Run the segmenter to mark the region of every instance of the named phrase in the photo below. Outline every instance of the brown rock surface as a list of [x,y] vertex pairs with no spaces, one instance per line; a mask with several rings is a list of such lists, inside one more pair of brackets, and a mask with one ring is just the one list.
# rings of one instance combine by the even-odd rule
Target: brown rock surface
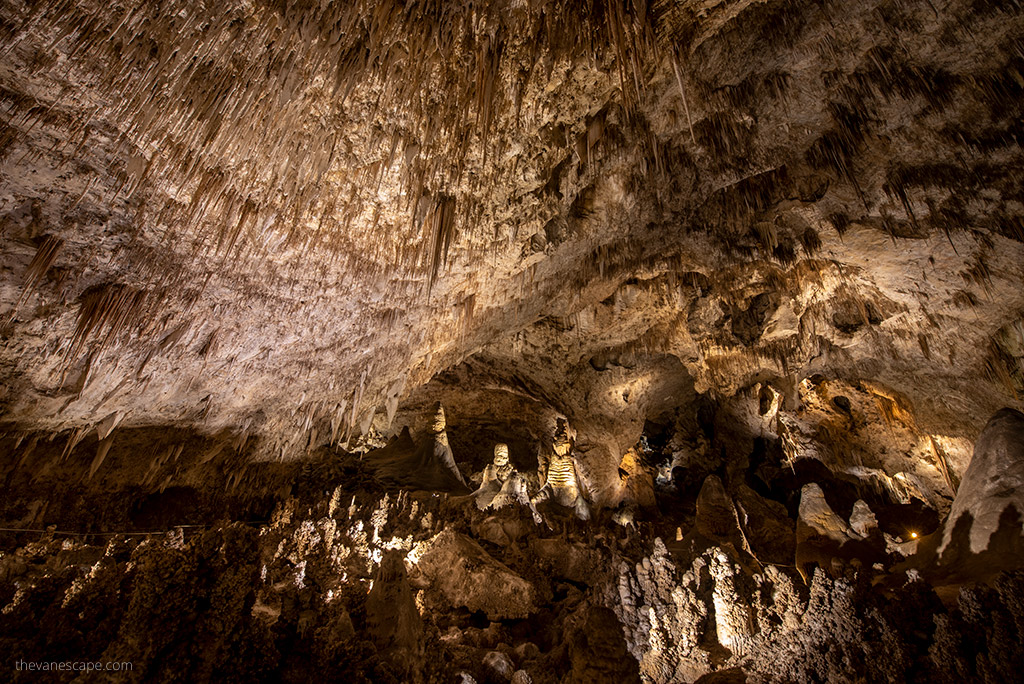
[[482,611],[492,620],[515,618],[524,618],[536,610],[533,586],[507,567],[490,556],[472,539],[446,529],[431,541],[419,562],[419,568],[451,605],[464,607],[471,611]]
[[[165,5],[44,2],[30,10],[14,2],[2,5],[4,125],[0,166],[4,250],[0,297],[5,313],[3,422],[13,429],[87,433],[115,415],[122,426],[169,425],[255,436],[260,454],[295,457],[323,442],[339,443],[415,421],[418,402],[442,398],[444,372],[465,372],[478,403],[463,419],[536,444],[543,425],[510,426],[498,407],[516,402],[568,416],[589,448],[585,470],[596,501],[615,498],[615,469],[645,424],[702,391],[727,396],[765,379],[796,387],[815,372],[853,383],[870,380],[884,397],[904,396],[929,460],[943,461],[1021,386],[1022,244],[1019,186],[1019,12],[990,3],[949,2],[934,10],[892,2],[687,2],[634,5],[497,2],[477,12],[433,14],[426,2],[391,11],[298,2],[286,12],[273,3],[229,3],[215,11],[181,0]],[[954,463],[935,464],[949,481],[958,477]]]
[[[503,0],[463,3],[434,0],[118,0],[0,0],[0,650],[10,662],[131,661],[113,680],[342,681],[693,681],[705,676],[752,681],[1009,681],[1023,669],[1021,427],[1024,391],[1024,11],[1019,0]],[[35,681],[17,668],[0,680]]]

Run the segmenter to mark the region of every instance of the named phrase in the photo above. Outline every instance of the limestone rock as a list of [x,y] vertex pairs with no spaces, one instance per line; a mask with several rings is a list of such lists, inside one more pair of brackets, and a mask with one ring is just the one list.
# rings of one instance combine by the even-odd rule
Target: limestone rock
[[566,681],[580,684],[601,681],[629,683],[641,681],[637,663],[627,652],[620,624],[611,610],[602,607],[586,606],[573,616],[567,637],[571,669]]
[[624,501],[633,506],[641,508],[649,508],[655,506],[656,502],[652,475],[642,464],[639,456],[635,450],[629,449],[623,457],[619,465],[620,471],[625,474],[623,483],[624,489]]
[[379,651],[391,654],[397,662],[405,663],[407,674],[417,676],[422,667],[424,653],[423,626],[406,575],[406,571],[401,552],[389,551],[383,557],[371,590],[366,600],[367,627]]
[[1022,534],[1021,520],[1024,516],[1024,414],[1014,409],[1006,408],[993,415],[977,439],[973,457],[960,485],[943,532],[943,550],[948,543],[962,518],[969,521],[962,524],[968,528],[969,547],[970,553],[979,553],[987,549],[994,534],[1009,526],[1018,533]]
[[491,515],[473,524],[473,532],[476,537],[501,546],[509,546],[524,536],[529,531],[527,527],[528,523],[517,517],[511,517],[495,515]]
[[844,543],[850,538],[848,525],[832,509],[827,502],[820,486],[814,483],[804,485],[801,494],[797,527],[797,543],[803,542],[812,537],[824,537],[840,544]]
[[715,475],[709,475],[704,481],[697,499],[697,508],[696,529],[704,536],[715,541],[732,543],[738,548],[742,547],[741,534],[737,524],[737,518],[735,509],[731,499],[720,479]]
[[527,478],[523,473],[513,472],[505,481],[502,485],[500,490],[490,500],[488,507],[495,510],[512,506],[530,506],[530,501]]
[[413,441],[410,432],[406,429],[383,448],[369,452],[366,456],[366,460],[379,479],[393,485],[409,488],[465,494],[470,491],[453,459],[442,422],[440,431],[429,435],[418,443]]
[[706,561],[698,559],[693,570],[680,576],[662,540],[655,539],[651,554],[631,568],[625,562],[619,567],[617,587],[606,599],[624,626],[628,650],[639,663],[641,677],[655,682],[688,681],[695,679],[711,669],[709,653],[699,648],[708,627],[710,582],[701,587],[702,568],[706,568]]
[[521,670],[521,669],[514,672],[511,679],[511,684],[533,684],[533,679],[526,670]]
[[[0,10],[0,649],[10,662],[132,661],[122,679],[221,681],[485,681],[509,679],[482,664],[487,653],[503,653],[539,681],[690,682],[704,675],[784,682],[1016,681],[1023,671],[1024,596],[1020,414],[1013,412],[1024,392],[1024,17],[1020,0],[642,0],[361,1],[297,0],[3,0]],[[887,550],[909,552],[908,532],[931,530],[953,506],[947,525],[921,544],[913,572],[889,572]],[[462,473],[482,472],[473,498]]]
[[962,583],[989,580],[999,572],[1024,566],[1024,421],[1024,414],[1006,407],[993,415],[977,440],[970,465],[965,473],[948,517],[939,531],[917,542],[915,554],[896,569],[919,572],[939,587],[944,598],[950,602],[954,601],[956,588]]
[[836,575],[842,570],[841,550],[851,539],[850,530],[846,522],[835,513],[826,501],[820,485],[813,483],[808,483],[802,488],[796,530],[796,567],[807,583],[810,578],[811,569],[816,565]]
[[878,529],[878,522],[876,517],[866,502],[859,498],[854,504],[849,521],[849,528],[857,535],[865,539]]
[[512,679],[515,669],[512,661],[507,654],[497,651],[490,651],[483,657],[483,665],[492,673],[503,681],[508,681]]
[[715,611],[716,631],[718,642],[730,650],[734,655],[741,656],[746,655],[755,627],[749,608],[737,592],[734,579],[738,572],[738,567],[733,566],[725,552],[719,551],[711,555],[710,574],[714,581],[713,592],[713,600]]
[[741,667],[733,667],[709,673],[695,680],[694,684],[746,684],[749,680],[747,675]]
[[745,484],[741,484],[736,491],[736,504],[746,540],[757,559],[765,563],[787,564],[791,562],[795,552],[795,525],[783,505],[778,502],[765,498]]
[[535,609],[535,593],[532,585],[507,567],[493,558],[470,538],[450,530],[444,530],[433,539],[419,561],[419,569],[432,581],[432,589],[440,592],[451,604],[464,607],[472,611],[482,610],[491,620],[526,618]]
[[605,578],[605,565],[599,552],[580,543],[568,543],[559,539],[531,539],[529,549],[542,560],[553,576],[581,584],[594,585]]

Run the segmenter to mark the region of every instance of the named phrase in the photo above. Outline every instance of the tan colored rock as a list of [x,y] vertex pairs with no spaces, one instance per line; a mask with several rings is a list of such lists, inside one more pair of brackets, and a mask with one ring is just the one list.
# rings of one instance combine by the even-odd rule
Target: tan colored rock
[[564,681],[573,684],[581,684],[600,681],[628,683],[637,683],[641,681],[637,662],[629,654],[623,635],[622,627],[611,610],[603,607],[584,606],[568,620],[566,640],[572,668]]
[[379,652],[386,653],[404,666],[407,674],[415,679],[420,677],[424,653],[423,625],[407,577],[402,553],[389,550],[383,557],[366,602],[367,628]]
[[815,483],[808,483],[802,488],[796,528],[796,565],[805,583],[809,583],[814,565],[828,572],[837,572],[841,565],[840,550],[850,538],[848,525],[831,508],[825,499],[821,487]]
[[863,538],[870,536],[874,531],[878,530],[878,523],[877,519],[866,502],[859,498],[854,504],[849,521],[849,526],[853,533]]
[[718,642],[727,648],[736,656],[743,656],[747,651],[755,630],[755,624],[749,608],[738,594],[734,579],[740,569],[733,564],[724,552],[719,550],[711,555],[710,574],[714,581],[712,598],[715,609],[715,625]]
[[845,543],[850,537],[850,529],[846,522],[835,513],[826,501],[821,487],[815,483],[808,483],[802,488],[797,523],[797,543],[803,542],[813,537],[824,537],[840,544]]
[[500,651],[490,651],[484,655],[483,662],[484,667],[492,673],[492,675],[498,678],[502,681],[510,681],[515,671],[514,664],[507,654]]
[[742,535],[737,524],[737,516],[733,503],[720,478],[715,475],[709,475],[704,481],[697,499],[697,506],[696,529],[704,536],[714,541],[731,543],[738,548],[742,548]]
[[450,530],[444,530],[433,539],[419,560],[418,568],[431,582],[432,590],[439,592],[453,605],[465,607],[471,611],[481,610],[492,620],[525,618],[535,610],[535,593],[532,585],[507,567],[493,558],[470,538]]
[[652,474],[640,463],[640,458],[634,449],[629,449],[623,457],[619,465],[621,472],[625,474],[623,485],[625,489],[624,496],[624,501],[640,508],[649,508],[656,505],[656,500]]
[[948,518],[936,533],[915,541],[914,555],[897,568],[919,573],[941,588],[939,593],[949,601],[954,601],[957,587],[962,584],[989,580],[1002,571],[1024,567],[1024,414],[1014,409],[1004,408],[993,415],[975,443],[974,455],[961,483]]
[[525,523],[520,518],[495,515],[491,515],[478,522],[474,522],[472,529],[475,536],[486,541],[502,546],[508,546],[523,537],[529,531],[527,524],[532,527],[533,523]]
[[795,549],[795,524],[782,504],[763,497],[745,484],[741,484],[736,490],[735,502],[746,541],[755,557],[763,563],[789,564],[792,560]]
[[556,538],[536,538],[530,540],[529,549],[545,562],[553,577],[567,579],[573,582],[594,586],[607,577],[607,570],[600,553],[594,549],[577,542],[569,542]]
[[992,537],[1005,523],[1002,518],[1016,512],[1017,533],[1024,532],[1019,523],[1024,516],[1024,413],[1008,408],[999,411],[990,419],[976,442],[973,457],[961,483],[944,529],[942,550],[950,543],[954,531],[963,518],[968,529],[969,549],[970,553],[979,553],[987,549]]
[[874,518],[864,501],[857,502],[851,515],[851,522],[866,533],[862,535],[850,526],[832,510],[825,498],[820,486],[809,482],[802,490],[797,527],[796,565],[806,584],[811,578],[811,570],[816,565],[834,576],[842,575],[848,567],[863,568],[869,573],[877,565],[886,566],[888,562],[886,542],[876,524],[872,524]]
[[533,679],[526,670],[519,669],[512,674],[511,684],[533,684]]

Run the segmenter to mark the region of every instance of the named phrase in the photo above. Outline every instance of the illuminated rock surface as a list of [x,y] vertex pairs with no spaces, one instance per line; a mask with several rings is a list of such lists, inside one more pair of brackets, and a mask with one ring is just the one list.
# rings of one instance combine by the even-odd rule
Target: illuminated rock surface
[[0,648],[8,661],[132,661],[124,681],[697,681],[1012,681],[1022,669],[1024,369],[1024,15],[1018,2],[982,0],[505,0],[469,4],[436,0],[0,1]]

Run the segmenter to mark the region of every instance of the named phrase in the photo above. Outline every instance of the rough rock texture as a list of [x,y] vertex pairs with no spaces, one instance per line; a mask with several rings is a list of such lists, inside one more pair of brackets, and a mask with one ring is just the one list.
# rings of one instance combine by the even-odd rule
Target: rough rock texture
[[1024,13],[1018,0],[502,0],[490,2],[258,0],[0,0],[0,529],[0,649],[12,659],[131,661],[120,680],[569,681],[1001,681],[1021,670],[1020,409],[1024,408]]
[[464,607],[471,611],[481,611],[491,620],[523,618],[535,611],[533,586],[492,557],[470,538],[448,529],[442,532],[428,544],[419,561],[420,570],[439,588],[451,604]]
[[1024,531],[1022,489],[1024,481],[1024,415],[1014,409],[1003,409],[992,417],[979,437],[971,464],[964,476],[948,517],[938,531],[921,539],[914,550],[914,555],[898,568],[919,572],[937,587],[945,600],[951,601],[957,588],[980,578],[990,579],[1000,572],[1024,567]]
[[[327,5],[312,3],[62,3],[2,4],[2,183],[3,421],[14,429],[108,435],[110,426],[175,425],[255,437],[258,454],[297,456],[309,447],[400,427],[449,390],[447,371],[472,379],[461,420],[535,446],[552,411],[571,418],[586,452],[581,468],[597,500],[615,502],[624,494],[614,471],[649,419],[662,419],[695,392],[726,396],[764,382],[784,396],[787,414],[798,407],[801,382],[817,374],[861,389],[890,428],[864,433],[863,467],[891,477],[932,461],[934,470],[912,475],[951,498],[964,439],[973,440],[989,415],[1021,390],[1022,243],[1020,182],[1021,18],[1016,4],[953,0],[921,6],[895,1],[504,2],[436,9],[431,2]],[[787,436],[841,428],[811,414],[779,416]],[[542,421],[513,426],[495,414],[514,404]]]
[[606,598],[625,627],[627,644],[632,654],[640,663],[640,671],[646,681],[690,680],[709,669],[709,655],[697,647],[705,630],[708,607],[697,595],[702,578],[700,571],[706,563],[695,564],[696,572],[689,572],[680,577],[662,542],[656,539],[652,556],[645,557],[631,569],[625,561],[620,567],[617,590]]
[[406,680],[419,681],[424,670],[423,625],[407,579],[403,553],[398,550],[388,550],[383,556],[373,583],[366,600],[367,633],[372,639],[379,653],[398,663],[404,664]]
[[[663,539],[655,533],[666,524],[661,516],[637,519],[635,529],[600,520],[574,521],[557,531],[534,523],[528,504],[481,512],[472,498],[381,489],[358,456],[334,456],[284,476],[292,495],[280,495],[266,521],[228,524],[209,522],[162,532],[68,534],[64,531],[5,533],[0,561],[0,645],[15,661],[78,660],[131,663],[131,669],[110,676],[116,681],[217,679],[231,681],[304,681],[334,678],[347,681],[610,682],[689,682],[710,674],[753,681],[1002,681],[1024,663],[1020,573],[1000,574],[987,586],[966,583],[947,607],[923,580],[903,580],[895,592],[871,585],[871,574],[850,570],[835,580],[819,569],[806,587],[790,563],[762,564],[740,547]],[[477,532],[489,521],[520,530],[516,542],[500,546]],[[93,512],[92,521],[101,528],[118,519],[116,502]],[[29,673],[11,670],[14,681],[30,681]]]
[[1024,413],[1011,409],[1003,409],[991,418],[978,438],[971,463],[962,481],[943,532],[943,548],[950,543],[953,531],[963,516],[970,516],[971,520],[968,530],[969,552],[979,553],[989,547],[991,539],[1006,523],[1004,516],[1015,517],[1019,522],[1024,513]]

